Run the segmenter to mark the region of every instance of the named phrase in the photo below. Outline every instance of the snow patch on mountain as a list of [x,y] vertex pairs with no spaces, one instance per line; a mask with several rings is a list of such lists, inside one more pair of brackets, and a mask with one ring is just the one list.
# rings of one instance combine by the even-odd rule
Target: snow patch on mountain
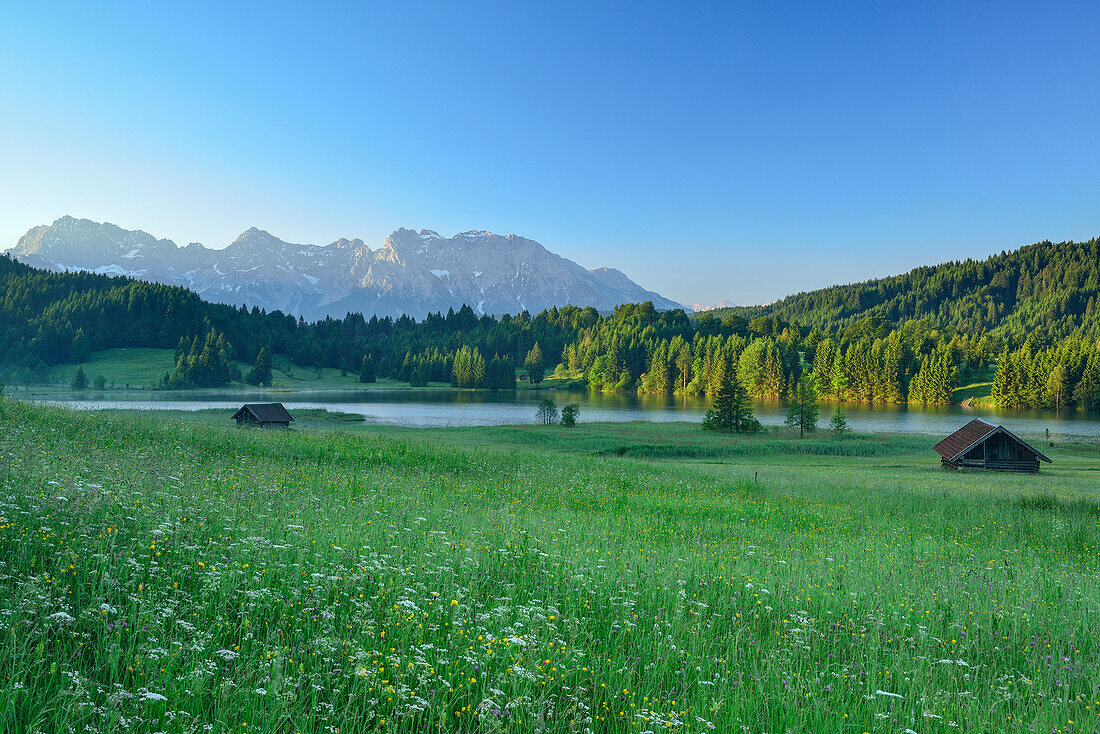
[[651,300],[659,310],[683,307],[636,284],[620,271],[606,267],[590,271],[546,249],[536,241],[514,235],[498,235],[482,230],[472,230],[447,238],[432,230],[398,229],[374,252],[360,239],[340,239],[326,246],[287,243],[264,230],[252,226],[221,251],[192,242],[184,248],[139,230],[127,231],[111,224],[63,216],[52,224],[31,228],[9,253],[29,265],[55,270],[76,269],[133,277],[190,288],[208,301],[253,306],[308,318],[343,317],[347,312],[422,318],[427,314],[476,303],[478,313],[501,314],[526,310],[534,312],[554,306],[592,306],[605,311],[623,303]]

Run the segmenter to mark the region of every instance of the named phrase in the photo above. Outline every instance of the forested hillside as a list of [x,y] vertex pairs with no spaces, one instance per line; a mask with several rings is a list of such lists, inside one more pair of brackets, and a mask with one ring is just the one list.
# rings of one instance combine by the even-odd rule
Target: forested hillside
[[[281,313],[208,303],[184,288],[81,272],[59,273],[37,270],[0,255],[0,379],[23,383],[42,378],[51,364],[84,361],[91,352],[116,347],[146,347],[175,348],[184,369],[198,364],[195,375],[180,374],[170,381],[173,386],[216,385],[233,376],[216,364],[230,358],[253,363],[263,348],[269,354],[283,354],[302,366],[321,366],[360,372],[367,357],[375,373],[410,380],[418,371],[426,380],[451,381],[455,355],[464,347],[491,366],[493,357],[521,363],[536,342],[555,359],[577,328],[600,319],[595,308],[553,309],[534,318],[525,313],[499,320],[477,315],[468,307],[445,314],[432,314],[419,323],[408,317],[366,319],[360,314],[309,323]],[[484,386],[479,379],[469,386]]]
[[1085,242],[1039,243],[977,261],[971,260],[918,268],[906,274],[788,296],[768,306],[726,309],[713,313],[721,319],[732,313],[748,318],[768,314],[809,327],[832,330],[868,317],[880,317],[892,323],[926,318],[939,329],[949,329],[971,335],[987,334],[1017,344],[1034,332],[1054,342],[1071,335],[1096,340],[1100,335],[1096,298],[1100,285],[1100,239]]
[[[467,306],[420,320],[348,316],[309,323],[283,314],[207,303],[185,289],[102,275],[40,271],[0,257],[0,379],[27,383],[43,377],[53,363],[85,361],[93,351],[116,347],[176,348],[176,368],[159,382],[160,387],[216,386],[243,379],[258,385],[270,380],[269,355],[283,354],[299,365],[341,369],[360,374],[364,383],[383,376],[420,384],[445,381],[459,387],[512,388],[521,367],[536,381],[545,369],[592,390],[711,395],[730,373],[756,398],[783,398],[802,374],[811,374],[822,398],[882,403],[948,404],[957,386],[979,379],[996,362],[991,399],[1000,406],[1096,409],[1100,404],[1100,359],[1095,298],[1100,277],[1100,244],[1094,240],[1084,244],[1036,245],[981,261],[921,268],[906,275],[794,296],[767,307],[707,312],[692,320],[681,310],[658,312],[651,303],[624,305],[609,314],[573,307],[495,318],[477,315]],[[256,369],[243,376],[234,362],[256,363]]]

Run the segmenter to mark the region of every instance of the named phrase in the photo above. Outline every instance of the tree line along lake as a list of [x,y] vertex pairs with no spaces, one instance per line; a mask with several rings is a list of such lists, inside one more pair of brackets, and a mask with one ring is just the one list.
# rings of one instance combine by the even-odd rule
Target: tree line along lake
[[[711,401],[703,397],[618,394],[560,390],[540,391],[490,391],[435,388],[411,390],[281,391],[230,392],[210,391],[151,391],[138,396],[89,393],[67,397],[54,396],[44,401],[77,409],[174,410],[236,409],[244,402],[281,402],[289,409],[324,409],[359,415],[368,423],[424,428],[433,427],[526,424],[534,422],[537,403],[548,396],[560,406],[571,403],[580,404],[580,422],[678,421],[700,422]],[[963,422],[978,417],[1001,424],[1022,435],[1044,438],[1048,430],[1052,439],[1067,441],[1100,441],[1100,419],[1097,414],[1073,410],[1026,410],[982,407],[897,405],[842,403],[850,428],[863,433],[906,433],[936,435],[951,432]],[[757,418],[767,427],[782,425],[786,414],[782,401],[760,400],[753,402]],[[836,403],[822,402],[820,425],[825,425]]]

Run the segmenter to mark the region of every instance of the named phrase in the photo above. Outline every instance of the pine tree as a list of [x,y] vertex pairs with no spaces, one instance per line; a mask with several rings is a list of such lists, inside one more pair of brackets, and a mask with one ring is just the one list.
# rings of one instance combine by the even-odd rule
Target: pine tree
[[915,404],[930,405],[950,405],[953,398],[953,392],[957,385],[957,368],[954,364],[951,353],[946,349],[938,349],[935,353],[922,359],[919,369],[910,384],[909,393],[909,402]]
[[223,334],[211,329],[202,342],[197,336],[189,343],[182,341],[177,349],[177,360],[175,370],[164,378],[162,385],[167,388],[174,389],[189,387],[219,387],[229,382],[242,380],[241,374],[235,363],[233,348]]
[[88,387],[88,380],[82,368],[79,364],[71,384],[72,390],[83,391]]
[[429,380],[429,369],[427,364],[418,360],[413,370],[409,381],[411,387],[427,387]]
[[833,432],[836,437],[840,437],[850,430],[845,416],[839,403],[837,403],[835,410],[830,421],[829,427]]
[[754,397],[777,398],[782,396],[786,383],[783,361],[779,347],[773,338],[768,337],[753,342],[741,353],[738,362],[738,374],[746,390]]
[[246,376],[244,381],[253,385],[271,385],[272,379],[272,374],[266,348],[261,348],[257,356],[256,361],[254,366]]
[[726,372],[714,396],[713,408],[706,412],[702,426],[707,430],[742,433],[756,433],[762,428],[754,416],[751,401],[748,394],[735,373]]
[[731,368],[725,352],[718,346],[712,343],[707,360],[707,383],[705,393],[712,395],[717,393],[728,379],[728,372]]
[[833,367],[832,382],[832,390],[834,397],[838,402],[843,400],[847,397],[849,385],[847,374],[847,367],[844,354],[838,349]]
[[667,342],[662,341],[657,344],[651,355],[643,386],[645,392],[653,394],[669,394],[672,390],[673,376],[670,361],[670,355]]
[[69,353],[69,361],[77,363],[86,362],[91,356],[93,350],[91,341],[82,329],[78,329],[71,343]]
[[495,355],[486,369],[485,383],[487,387],[493,390],[506,389],[515,389],[515,370],[511,363],[510,359],[502,359],[499,355]]
[[372,383],[376,382],[376,373],[374,363],[373,356],[368,354],[363,357],[361,362],[359,380],[360,383]]
[[804,375],[795,383],[787,398],[787,406],[786,425],[790,427],[798,427],[800,438],[807,432],[816,432],[819,407],[817,388],[814,380],[808,373]]
[[1073,397],[1078,407],[1086,411],[1090,411],[1100,407],[1100,359],[1095,349],[1089,355],[1080,379],[1075,387]]
[[452,377],[451,381],[453,386],[463,388],[480,388],[486,386],[486,363],[477,347],[462,346],[458,351],[455,356],[452,368]]
[[1016,373],[1014,356],[1007,349],[998,360],[998,366],[991,389],[991,394],[994,404],[1000,407],[1019,407],[1020,401],[1018,389],[1018,377]]
[[882,361],[882,367],[883,377],[880,398],[883,402],[894,403],[905,402],[900,380],[901,363],[904,356],[904,349],[897,332],[892,332],[885,345]]
[[478,348],[474,347],[471,354],[468,387],[475,388],[485,387],[486,363]]
[[545,371],[542,352],[537,341],[526,356],[524,364],[527,371],[530,382],[536,387],[541,383],[544,377]]
[[469,362],[470,358],[468,348],[463,345],[456,353],[452,364],[451,379],[451,385],[454,387],[465,387],[468,380],[470,368]]
[[813,362],[813,373],[819,385],[826,391],[830,391],[833,380],[834,356],[834,348],[830,339],[826,339],[817,344]]

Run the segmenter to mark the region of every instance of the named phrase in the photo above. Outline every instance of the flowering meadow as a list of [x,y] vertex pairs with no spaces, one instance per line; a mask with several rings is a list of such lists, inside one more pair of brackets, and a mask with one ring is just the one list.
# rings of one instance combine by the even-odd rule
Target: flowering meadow
[[1039,477],[943,473],[928,438],[816,439],[702,436],[697,426],[360,431],[256,431],[144,416],[73,412],[0,399],[0,731],[8,732],[792,732],[1091,732],[1100,728],[1100,453],[1090,446],[1057,447]]

